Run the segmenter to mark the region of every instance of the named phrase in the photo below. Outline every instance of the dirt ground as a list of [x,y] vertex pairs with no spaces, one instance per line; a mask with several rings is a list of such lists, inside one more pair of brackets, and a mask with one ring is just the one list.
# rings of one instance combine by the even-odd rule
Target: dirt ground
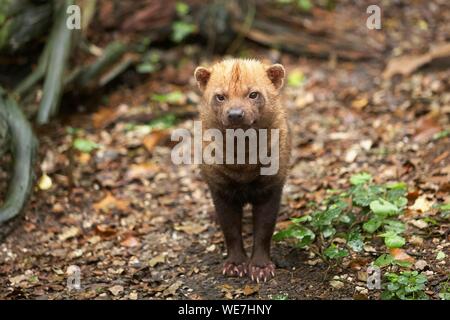
[[[214,211],[209,194],[196,166],[175,166],[171,160],[170,130],[181,127],[192,129],[198,95],[191,76],[196,63],[188,59],[176,69],[168,65],[157,75],[145,79],[127,73],[103,96],[78,101],[70,94],[65,97],[64,116],[39,132],[40,140],[38,179],[45,173],[51,180],[51,187],[37,185],[24,215],[24,219],[0,246],[0,298],[12,299],[280,299],[379,299],[380,290],[366,290],[364,272],[369,264],[386,250],[379,238],[367,242],[363,252],[346,257],[340,265],[329,265],[307,250],[295,249],[282,242],[273,244],[273,258],[276,265],[276,277],[266,283],[255,284],[246,278],[226,278],[219,273],[225,254],[222,234],[214,219]],[[290,217],[303,215],[310,201],[322,202],[327,189],[347,188],[349,175],[363,171],[371,173],[376,182],[403,181],[408,184],[410,207],[419,196],[431,203],[450,203],[450,139],[448,135],[437,139],[436,134],[450,128],[450,70],[432,64],[403,77],[397,76],[385,79],[382,75],[389,58],[378,61],[353,61],[319,60],[282,54],[279,59],[290,73],[296,72],[303,75],[305,80],[301,86],[286,85],[284,100],[289,112],[293,138],[292,168],[286,185],[277,229],[283,228]],[[436,260],[436,252],[441,251],[450,256],[449,220],[420,229],[413,224],[420,214],[411,210],[401,219],[407,223],[405,252],[416,261],[425,259],[428,282],[426,294],[437,300],[439,290],[448,279],[450,259]],[[170,128],[150,133],[142,125],[154,116],[156,110],[166,112],[181,111],[176,124]],[[98,148],[89,153],[82,153],[71,147],[76,136],[98,143]],[[150,93],[182,91],[179,101],[169,103],[152,101]],[[81,289],[72,289],[68,286],[69,270],[80,269]],[[247,211],[244,222],[245,246],[251,248],[251,218]],[[265,58],[274,56],[272,51],[255,46],[248,54]],[[404,51],[409,51],[415,40],[400,32]],[[428,210],[420,216],[438,219],[436,210]],[[329,284],[334,279],[344,283],[341,288]],[[2,170],[2,187],[6,182],[7,172]],[[420,39],[427,39],[429,34],[423,33]]]

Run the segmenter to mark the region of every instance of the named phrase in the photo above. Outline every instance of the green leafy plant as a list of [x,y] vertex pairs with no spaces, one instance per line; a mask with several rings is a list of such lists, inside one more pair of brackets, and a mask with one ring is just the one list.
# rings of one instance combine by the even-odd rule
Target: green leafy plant
[[439,298],[443,300],[450,300],[450,285],[446,281],[442,286],[440,291],[439,294]]
[[287,293],[286,294],[282,293],[281,294],[277,294],[272,296],[271,299],[274,300],[288,300],[288,296],[289,297]]
[[287,81],[289,86],[296,88],[297,88],[303,85],[305,81],[305,77],[303,73],[299,70],[295,70],[290,73],[289,73]]
[[384,290],[381,297],[384,300],[391,300],[395,299],[408,300],[427,300],[428,296],[424,292],[427,281],[426,276],[421,273],[420,274],[416,271],[403,271],[399,274],[393,273],[386,273],[384,277],[386,281],[384,285]]
[[405,261],[396,260],[392,255],[388,254],[383,254],[377,258],[374,262],[374,265],[379,266],[377,267],[383,268],[389,266],[397,266],[404,267],[406,268],[411,266],[412,264],[411,262]]
[[168,114],[151,121],[148,125],[152,130],[163,130],[172,127],[175,123],[177,119],[175,115],[173,114]]
[[171,38],[174,42],[178,43],[182,42],[185,38],[194,33],[197,32],[197,28],[196,24],[192,23],[191,18],[188,14],[189,14],[189,6],[182,2],[176,2],[176,9],[177,15],[180,19],[176,21],[172,24],[172,34]]
[[445,219],[446,219],[450,218],[450,203],[445,203],[443,204],[437,206],[437,207],[440,212],[441,217]]
[[78,138],[73,141],[73,147],[77,150],[84,153],[89,153],[98,148],[99,148],[99,145],[96,143],[90,140],[79,138]]
[[[405,240],[402,235],[405,230],[405,225],[397,219],[407,204],[406,194],[407,188],[404,183],[392,183],[381,185],[372,183],[372,176],[367,173],[359,173],[350,177],[350,186],[347,190],[341,191],[332,190],[329,197],[320,204],[311,206],[316,208],[313,212],[299,218],[293,218],[290,225],[284,230],[277,232],[274,236],[275,241],[290,239],[296,247],[303,248],[317,241],[323,258],[328,259],[340,259],[348,255],[348,250],[359,252],[363,249],[365,238],[370,238],[377,232],[377,236],[384,238],[385,245],[389,248],[399,248],[405,244]],[[333,240],[337,237],[346,239],[345,248],[336,246]]]
[[160,68],[160,54],[155,51],[151,51],[144,55],[144,56],[140,64],[138,64],[136,68],[137,72],[142,73],[152,73],[156,71]]
[[151,98],[154,101],[162,103],[177,104],[181,103],[184,98],[184,96],[182,92],[178,91],[174,91],[166,94],[153,94]]

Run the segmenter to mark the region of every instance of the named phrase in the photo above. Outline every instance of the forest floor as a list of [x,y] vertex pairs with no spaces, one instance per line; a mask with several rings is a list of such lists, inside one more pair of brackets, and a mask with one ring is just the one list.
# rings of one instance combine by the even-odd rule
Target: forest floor
[[[352,252],[337,265],[321,260],[312,250],[295,248],[284,242],[273,242],[272,255],[277,268],[275,278],[265,283],[255,284],[247,278],[226,278],[220,273],[225,254],[222,234],[214,219],[214,210],[209,193],[196,166],[175,166],[169,157],[174,144],[169,141],[171,130],[181,127],[192,129],[198,95],[192,77],[195,64],[187,58],[176,68],[167,65],[157,75],[144,79],[125,75],[107,95],[95,100],[96,108],[87,107],[69,111],[65,116],[39,131],[40,142],[38,182],[25,213],[25,218],[0,246],[0,297],[8,299],[278,299],[379,299],[382,291],[366,289],[366,268],[378,257],[388,251],[379,237],[367,238],[362,252]],[[302,216],[311,202],[322,203],[329,189],[347,189],[351,174],[369,172],[376,183],[405,182],[408,187],[408,205],[401,219],[407,227],[405,232],[406,244],[398,252],[412,262],[411,269],[423,272],[428,280],[425,292],[429,298],[437,300],[449,278],[450,256],[449,221],[436,208],[436,204],[450,203],[450,69],[428,66],[403,77],[382,77],[386,62],[352,62],[298,58],[284,54],[279,58],[291,76],[284,91],[284,102],[288,110],[293,137],[292,167],[285,189],[276,230],[284,229],[290,217]],[[250,215],[247,211],[244,218],[245,246],[250,250],[252,232]],[[81,289],[68,287],[69,272],[77,267],[80,271]],[[270,57],[274,53],[257,47],[248,51],[259,57]],[[155,129],[155,108],[165,113],[159,129]],[[7,173],[1,170],[2,184],[6,181]],[[80,107],[77,101],[69,106]]]

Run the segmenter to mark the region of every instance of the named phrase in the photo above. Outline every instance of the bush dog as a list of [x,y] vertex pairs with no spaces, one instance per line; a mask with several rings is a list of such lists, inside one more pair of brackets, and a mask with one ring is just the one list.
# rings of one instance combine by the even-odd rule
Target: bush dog
[[[199,111],[203,129],[216,129],[224,133],[228,129],[255,129],[257,133],[261,129],[266,129],[269,138],[265,140],[269,146],[274,141],[273,128],[278,132],[277,155],[277,171],[271,174],[261,175],[262,160],[258,159],[257,163],[232,164],[226,163],[201,164],[202,176],[209,186],[219,223],[224,235],[228,255],[223,267],[223,275],[242,277],[247,274],[254,282],[266,281],[274,276],[275,267],[270,258],[270,247],[280,203],[283,186],[285,182],[290,156],[291,145],[286,112],[280,101],[280,91],[284,83],[285,69],[281,64],[267,65],[257,60],[243,59],[229,59],[215,64],[211,68],[197,67],[194,75],[202,94],[202,100]],[[247,204],[252,205],[253,225],[253,250],[249,259],[243,245],[242,232],[242,223],[243,207]],[[258,135],[258,147],[262,141]],[[248,138],[245,146],[251,146]],[[227,152],[225,145],[223,152]],[[268,145],[267,150],[272,150]],[[234,157],[238,156],[236,151]]]

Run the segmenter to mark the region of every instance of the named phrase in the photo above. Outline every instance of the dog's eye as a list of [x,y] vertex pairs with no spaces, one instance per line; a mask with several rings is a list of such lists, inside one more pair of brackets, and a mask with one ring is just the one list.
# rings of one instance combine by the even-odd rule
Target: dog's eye
[[217,101],[222,102],[225,100],[225,96],[220,94],[216,94],[216,96],[215,96]]
[[259,97],[259,93],[257,92],[252,92],[249,94],[249,98],[252,99],[257,99]]

